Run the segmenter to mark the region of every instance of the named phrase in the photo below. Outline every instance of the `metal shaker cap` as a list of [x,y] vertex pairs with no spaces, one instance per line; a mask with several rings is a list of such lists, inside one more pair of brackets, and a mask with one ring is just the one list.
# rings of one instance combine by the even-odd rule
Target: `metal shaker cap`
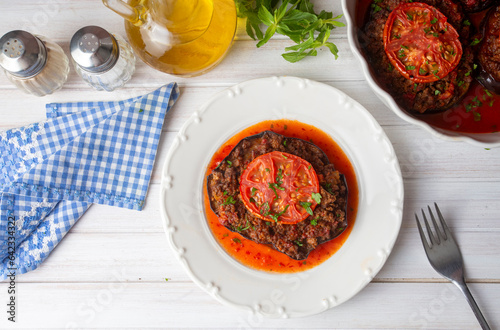
[[71,39],[70,46],[71,55],[74,61],[84,70],[95,73],[105,72],[109,70],[115,65],[119,55],[119,46],[116,39],[108,32],[104,29],[97,26],[88,26],[82,28],[75,33]]
[[25,78],[33,76],[39,73],[45,65],[47,60],[47,51],[45,46],[42,41],[30,33],[20,30],[16,30],[7,33],[0,38],[0,66],[1,66],[10,73],[16,76]]

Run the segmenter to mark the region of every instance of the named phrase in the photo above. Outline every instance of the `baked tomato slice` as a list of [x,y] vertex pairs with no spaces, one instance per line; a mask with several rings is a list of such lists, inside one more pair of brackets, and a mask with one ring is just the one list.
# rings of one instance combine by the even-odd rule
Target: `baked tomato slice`
[[447,22],[447,17],[434,7],[423,3],[413,2],[411,3],[404,3],[395,8],[390,14],[384,28],[384,43],[385,51],[392,65],[406,78],[419,83],[426,83],[436,81],[445,77],[459,64],[463,52],[458,33],[452,25]]
[[256,216],[265,220],[279,222],[285,224],[295,224],[307,218],[313,211],[317,204],[320,188],[317,175],[310,163],[303,159],[294,155],[278,151],[274,151],[255,158],[242,173],[240,184],[240,191],[242,199],[247,209]]

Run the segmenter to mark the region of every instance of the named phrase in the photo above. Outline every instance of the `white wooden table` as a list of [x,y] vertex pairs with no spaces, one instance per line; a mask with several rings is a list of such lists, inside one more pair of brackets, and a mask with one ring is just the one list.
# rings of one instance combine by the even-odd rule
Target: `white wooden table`
[[[0,328],[20,327],[25,328],[277,328],[428,328],[471,329],[479,327],[466,301],[455,287],[436,274],[426,259],[412,214],[429,203],[438,202],[462,249],[470,288],[493,329],[500,326],[500,152],[471,146],[464,143],[444,142],[401,120],[379,101],[364,80],[360,69],[348,46],[345,28],[337,29],[331,37],[341,50],[338,62],[325,49],[318,56],[295,64],[288,63],[279,56],[290,41],[277,37],[259,50],[240,27],[235,43],[225,60],[214,70],[200,77],[184,79],[163,74],[138,61],[136,74],[125,88],[112,93],[96,92],[86,85],[73,71],[62,90],[43,98],[26,95],[12,86],[2,73],[0,77],[0,131],[44,120],[44,103],[80,100],[117,100],[146,93],[170,81],[178,81],[183,95],[167,117],[145,209],[141,212],[95,205],[84,215],[44,263],[35,271],[17,277],[17,323],[7,322],[7,283],[0,283]],[[190,280],[168,246],[160,218],[159,195],[160,189],[159,174],[169,148],[177,132],[190,115],[214,94],[227,87],[246,80],[271,75],[287,75],[308,78],[329,84],[345,92],[366,107],[381,124],[394,145],[402,168],[405,186],[405,207],[400,235],[391,256],[381,271],[365,289],[349,301],[320,315],[299,319],[264,319],[221,305]],[[75,31],[86,25],[98,25],[125,36],[122,20],[102,5],[101,0],[24,0],[19,2],[0,0],[0,34],[16,29],[23,29],[52,38],[68,52],[70,38]],[[340,1],[316,0],[316,8],[341,13]]]

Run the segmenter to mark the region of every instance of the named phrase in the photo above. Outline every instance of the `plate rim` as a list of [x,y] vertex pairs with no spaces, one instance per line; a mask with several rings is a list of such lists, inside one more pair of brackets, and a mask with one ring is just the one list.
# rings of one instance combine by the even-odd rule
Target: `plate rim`
[[[306,79],[287,76],[285,77],[270,77],[248,80],[225,89],[213,96],[206,102],[188,119],[179,131],[172,145],[169,150],[161,174],[160,212],[164,229],[169,243],[176,257],[181,263],[191,279],[219,302],[268,317],[298,317],[316,314],[349,300],[365,287],[382,268],[394,246],[401,228],[404,197],[404,189],[401,171],[393,146],[382,128],[371,114],[364,107],[341,91],[329,85]],[[172,185],[172,180],[167,171],[170,162],[175,151],[183,141],[187,140],[185,133],[186,129],[194,123],[200,123],[202,114],[219,99],[228,97],[232,98],[237,97],[243,88],[253,84],[271,80],[279,86],[291,82],[307,85],[313,85],[323,86],[338,94],[339,99],[343,98],[347,104],[358,109],[370,122],[379,135],[381,144],[385,145],[392,157],[391,161],[384,161],[393,166],[397,177],[398,203],[393,206],[397,213],[397,227],[393,235],[387,243],[385,251],[379,254],[381,261],[367,273],[364,280],[353,290],[351,295],[343,300],[332,299],[323,301],[324,309],[299,313],[289,313],[279,309],[273,313],[265,313],[257,307],[233,302],[226,299],[219,294],[219,288],[213,283],[204,283],[192,270],[183,256],[186,251],[177,247],[173,238],[176,228],[171,225],[166,207],[167,192]],[[362,188],[361,177],[353,163],[356,172],[361,201]],[[272,276],[280,276],[293,275],[298,273],[286,274],[279,274],[271,273]],[[313,270],[322,267],[326,262],[312,269]],[[340,144],[339,145],[348,155],[348,151]],[[341,253],[342,247],[333,257]],[[247,269],[254,273],[259,271]],[[229,138],[233,134],[226,134]],[[255,122],[263,121],[255,119]],[[354,159],[350,158],[352,164]],[[327,130],[327,134],[332,135]],[[302,273],[312,271],[308,270]],[[267,275],[269,273],[261,272]],[[253,125],[249,124],[244,127]],[[203,169],[203,177],[205,172]],[[348,239],[344,245],[350,240]],[[336,139],[332,137],[337,143]]]

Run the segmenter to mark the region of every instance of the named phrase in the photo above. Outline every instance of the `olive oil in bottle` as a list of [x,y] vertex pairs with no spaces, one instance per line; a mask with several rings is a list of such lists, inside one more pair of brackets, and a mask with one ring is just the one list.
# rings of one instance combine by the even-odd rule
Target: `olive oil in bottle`
[[135,52],[144,62],[156,69],[166,73],[182,76],[195,76],[205,73],[217,65],[222,59],[231,45],[235,34],[237,17],[234,0],[131,0],[128,5],[116,0],[103,0],[107,6],[126,18],[125,26],[129,41]]

